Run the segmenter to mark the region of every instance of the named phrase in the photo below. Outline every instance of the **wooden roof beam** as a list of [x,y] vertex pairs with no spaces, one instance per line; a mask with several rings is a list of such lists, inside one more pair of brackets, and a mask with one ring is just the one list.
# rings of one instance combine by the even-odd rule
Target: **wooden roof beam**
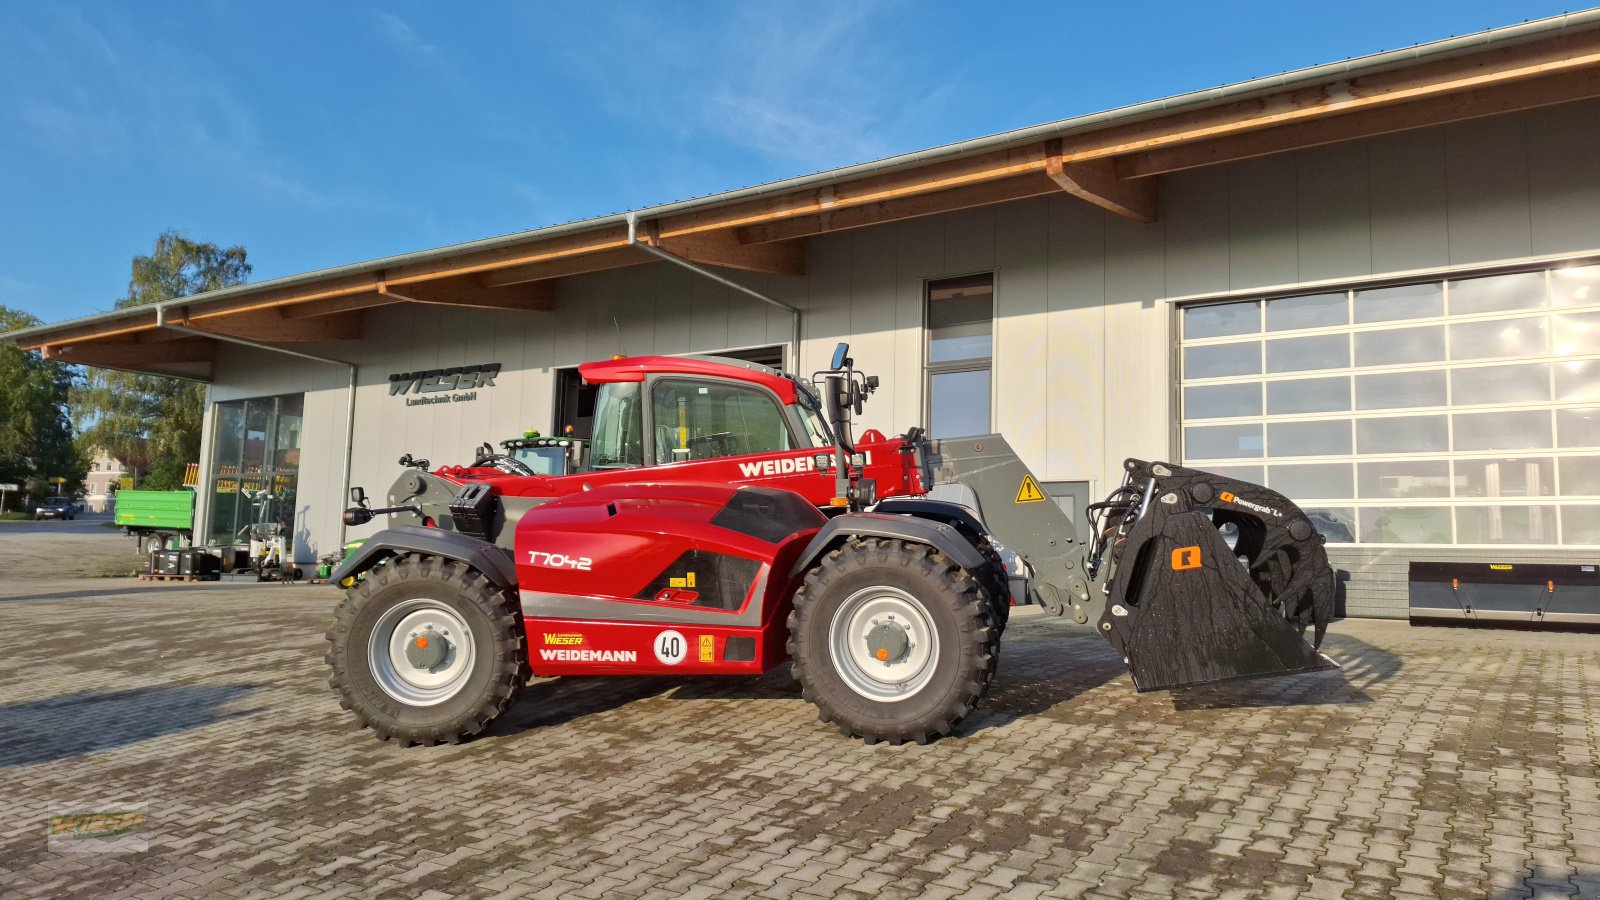
[[180,314],[168,317],[173,323],[217,334],[266,343],[326,342],[360,339],[363,335],[363,318],[361,311],[349,311],[315,317],[287,317],[282,309],[270,309],[241,314],[189,318],[186,308]]
[[484,287],[497,287],[549,280],[617,268],[647,264],[657,261],[631,247],[605,250],[585,255],[524,264],[482,273],[475,276],[476,283]]
[[1071,163],[1062,158],[1060,141],[1050,141],[1047,149],[1046,172],[1049,178],[1070,194],[1123,217],[1146,223],[1156,222],[1158,214],[1156,179],[1152,177],[1130,180],[1118,177],[1113,160],[1106,159]]
[[775,275],[801,276],[805,274],[805,248],[802,240],[743,245],[732,231],[703,232],[676,238],[662,238],[657,221],[645,222],[643,242],[695,263]]
[[1015,175],[1044,171],[1044,146],[1038,143],[1026,146],[1010,147],[962,158],[860,178],[856,180],[675,215],[656,220],[661,240],[679,240],[698,234],[733,228],[752,228],[796,217],[833,213],[848,207],[885,203],[976,184],[996,181]]
[[1600,68],[1590,68],[1509,84],[1497,84],[1453,94],[1192,143],[1131,154],[1117,159],[1114,170],[1122,179],[1132,179],[1363,138],[1593,98],[1600,97]]
[[967,185],[933,193],[842,208],[802,217],[738,228],[734,233],[742,244],[759,244],[880,224],[887,221],[915,218],[1056,193],[1061,188],[1049,178],[1037,173],[1027,173],[1000,180]]
[[159,370],[172,364],[193,363],[210,363],[215,361],[217,348],[216,342],[199,338],[188,337],[183,339],[154,344],[125,341],[88,341],[44,346],[41,350],[46,358],[69,363],[124,369],[148,370],[155,374],[170,374]]
[[554,311],[556,303],[556,289],[553,281],[531,282],[502,287],[486,287],[478,283],[476,279],[454,279],[446,281],[413,283],[397,285],[380,284],[379,294],[398,300],[416,303],[536,312]]
[[403,302],[374,292],[362,293],[339,298],[326,299],[318,303],[297,304],[281,307],[282,315],[288,319],[296,319],[320,317],[384,306]]

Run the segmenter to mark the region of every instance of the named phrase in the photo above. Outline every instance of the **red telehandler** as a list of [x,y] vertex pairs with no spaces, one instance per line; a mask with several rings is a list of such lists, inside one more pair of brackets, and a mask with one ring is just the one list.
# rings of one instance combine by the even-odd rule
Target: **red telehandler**
[[[918,427],[891,438],[871,429],[854,438],[851,423],[879,381],[857,371],[842,343],[829,367],[808,381],[762,366],[716,357],[635,357],[585,364],[579,373],[598,389],[588,464],[568,475],[538,475],[486,444],[472,465],[437,468],[408,457],[384,508],[372,508],[358,487],[345,523],[391,517],[331,578],[348,588],[328,635],[332,685],[363,725],[403,743],[454,742],[482,731],[513,702],[530,676],[702,674],[757,675],[787,662],[823,721],[869,742],[926,742],[953,731],[984,697],[997,666],[1002,631],[1015,599],[1095,627],[1122,655],[1140,691],[1336,667],[1317,650],[1333,608],[1335,582],[1318,533],[1295,503],[1261,486],[1165,463],[1126,460],[1124,484],[1087,510],[1092,529],[1086,542],[1000,435],[932,441]],[[958,501],[931,499],[936,484]]]

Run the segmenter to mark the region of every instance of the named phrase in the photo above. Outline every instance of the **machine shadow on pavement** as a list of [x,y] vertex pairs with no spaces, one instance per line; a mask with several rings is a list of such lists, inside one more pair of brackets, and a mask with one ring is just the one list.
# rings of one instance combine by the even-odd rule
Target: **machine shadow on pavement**
[[559,725],[618,709],[642,700],[660,698],[679,701],[800,699],[800,687],[791,677],[788,665],[782,665],[773,671],[752,679],[731,679],[708,676],[562,677],[531,682],[518,701],[484,736],[493,739],[535,729]]
[[1365,690],[1395,677],[1405,664],[1398,655],[1351,636],[1329,633],[1322,649],[1342,667],[1336,670],[1270,678],[1241,679],[1176,690],[1172,694],[1174,708],[1180,711],[1213,709],[1366,704],[1372,700]]
[[989,694],[956,736],[975,734],[986,729],[1004,726],[1016,720],[1041,714],[1056,706],[1127,675],[1127,670],[1112,648],[1089,630],[1079,635],[1051,635],[1048,639],[1017,640],[1005,646],[999,669]]
[[104,582],[120,586],[102,589],[55,591],[44,593],[21,593],[0,597],[0,604],[16,601],[71,600],[106,598],[136,597],[142,594],[163,593],[169,594],[174,591],[233,590],[243,586],[238,584],[198,583],[134,582],[130,579],[117,579]]
[[51,762],[136,743],[257,713],[263,709],[226,709],[261,687],[255,684],[228,684],[224,685],[160,685],[108,692],[89,692],[0,706],[0,769]]

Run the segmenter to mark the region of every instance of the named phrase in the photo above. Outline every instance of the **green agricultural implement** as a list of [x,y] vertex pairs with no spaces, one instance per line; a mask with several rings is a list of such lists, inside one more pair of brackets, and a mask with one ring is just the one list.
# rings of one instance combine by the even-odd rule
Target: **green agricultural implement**
[[193,525],[196,495],[192,489],[185,488],[173,491],[159,491],[126,489],[116,492],[114,521],[125,533],[136,536],[139,540],[141,553],[148,547],[155,549],[176,549],[193,543]]

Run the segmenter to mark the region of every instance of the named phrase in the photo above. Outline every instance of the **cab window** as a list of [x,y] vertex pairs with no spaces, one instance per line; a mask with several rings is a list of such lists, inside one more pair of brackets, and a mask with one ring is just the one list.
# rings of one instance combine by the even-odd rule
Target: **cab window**
[[596,401],[596,414],[590,452],[590,467],[594,469],[623,468],[643,465],[643,428],[641,394],[641,386],[636,383],[609,383],[601,386]]
[[661,464],[785,450],[796,448],[781,409],[771,396],[754,387],[687,380],[663,379],[655,383],[652,390],[652,402],[656,463]]

